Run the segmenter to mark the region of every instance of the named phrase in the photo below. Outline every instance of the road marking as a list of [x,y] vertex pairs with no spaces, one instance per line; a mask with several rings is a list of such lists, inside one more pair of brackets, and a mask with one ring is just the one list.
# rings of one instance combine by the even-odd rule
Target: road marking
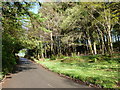
[[52,87],[53,89],[54,87],[52,85],[48,84],[48,86]]

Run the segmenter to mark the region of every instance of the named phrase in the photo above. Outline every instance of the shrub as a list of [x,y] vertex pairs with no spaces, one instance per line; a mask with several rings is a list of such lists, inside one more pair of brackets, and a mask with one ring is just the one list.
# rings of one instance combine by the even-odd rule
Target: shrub
[[51,60],[56,60],[57,56],[53,55],[52,56],[50,59]]

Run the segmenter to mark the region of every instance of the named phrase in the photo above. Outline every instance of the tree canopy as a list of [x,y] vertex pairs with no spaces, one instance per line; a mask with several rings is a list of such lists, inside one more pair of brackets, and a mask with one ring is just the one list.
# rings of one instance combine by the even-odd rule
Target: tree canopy
[[3,2],[2,5],[2,21],[3,33],[2,38],[3,36],[2,42],[3,42],[2,46],[3,68],[3,72],[7,73],[8,72],[12,70],[13,68],[12,66],[16,64],[15,53],[18,53],[20,49],[25,48],[30,49],[28,50],[33,50],[33,56],[39,59],[40,58],[44,58],[51,57],[54,55],[69,55],[76,54],[80,55],[82,54],[86,55],[103,54],[103,55],[107,54],[111,55],[116,52],[120,52],[120,32],[119,28],[120,22],[120,2],[67,2],[45,3],[38,3],[38,4],[40,8],[38,13],[37,14],[31,11],[30,9],[34,7],[36,3],[30,2]]

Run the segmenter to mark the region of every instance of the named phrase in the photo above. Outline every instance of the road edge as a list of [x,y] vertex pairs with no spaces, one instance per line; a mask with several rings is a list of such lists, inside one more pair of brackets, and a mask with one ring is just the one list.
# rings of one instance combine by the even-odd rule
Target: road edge
[[53,71],[41,64],[36,62],[37,61],[29,60],[32,62],[39,65],[48,71],[52,72],[60,76],[61,77],[69,79],[75,82],[76,83],[86,85],[92,88],[95,88],[98,89],[96,88],[101,89],[106,89],[104,88],[103,88],[100,86],[92,84],[88,82],[84,82],[78,79],[75,79],[71,77],[67,76],[63,74],[58,73]]

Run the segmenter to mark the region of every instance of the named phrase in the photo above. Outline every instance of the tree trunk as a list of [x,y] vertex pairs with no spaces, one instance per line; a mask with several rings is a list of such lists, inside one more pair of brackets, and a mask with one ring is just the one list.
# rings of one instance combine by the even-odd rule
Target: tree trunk
[[51,49],[50,47],[51,50],[51,54],[53,51],[53,43],[52,32],[50,33],[51,43]]
[[111,33],[112,32],[108,31],[108,44],[109,54],[112,54],[113,50],[113,46],[112,41]]
[[46,45],[45,45],[44,49],[44,53],[45,53],[44,57],[47,58],[47,56]]
[[96,47],[96,42],[93,42],[94,53],[96,56],[97,52]]
[[94,54],[93,51],[91,41],[89,37],[88,39],[88,43],[91,55],[92,54]]
[[105,53],[105,48],[106,48],[103,35],[101,35],[101,43],[102,51],[102,55],[106,54]]
[[111,33],[112,26],[111,23],[111,14],[110,16],[111,12],[110,14],[110,8],[108,8],[108,12],[105,11],[105,7],[104,9],[105,17],[106,25],[107,31],[106,29],[107,33],[106,31],[107,35],[106,39],[107,37],[108,50],[109,54],[111,55],[113,52],[112,38]]
[[101,45],[100,50],[102,53],[103,56],[105,54],[105,50],[106,46],[105,48],[105,42],[103,33],[97,25],[95,24],[97,28],[98,34],[100,38],[100,43],[101,43],[100,47]]
[[44,58],[43,49],[43,44],[44,43],[40,42],[41,54],[41,58]]

